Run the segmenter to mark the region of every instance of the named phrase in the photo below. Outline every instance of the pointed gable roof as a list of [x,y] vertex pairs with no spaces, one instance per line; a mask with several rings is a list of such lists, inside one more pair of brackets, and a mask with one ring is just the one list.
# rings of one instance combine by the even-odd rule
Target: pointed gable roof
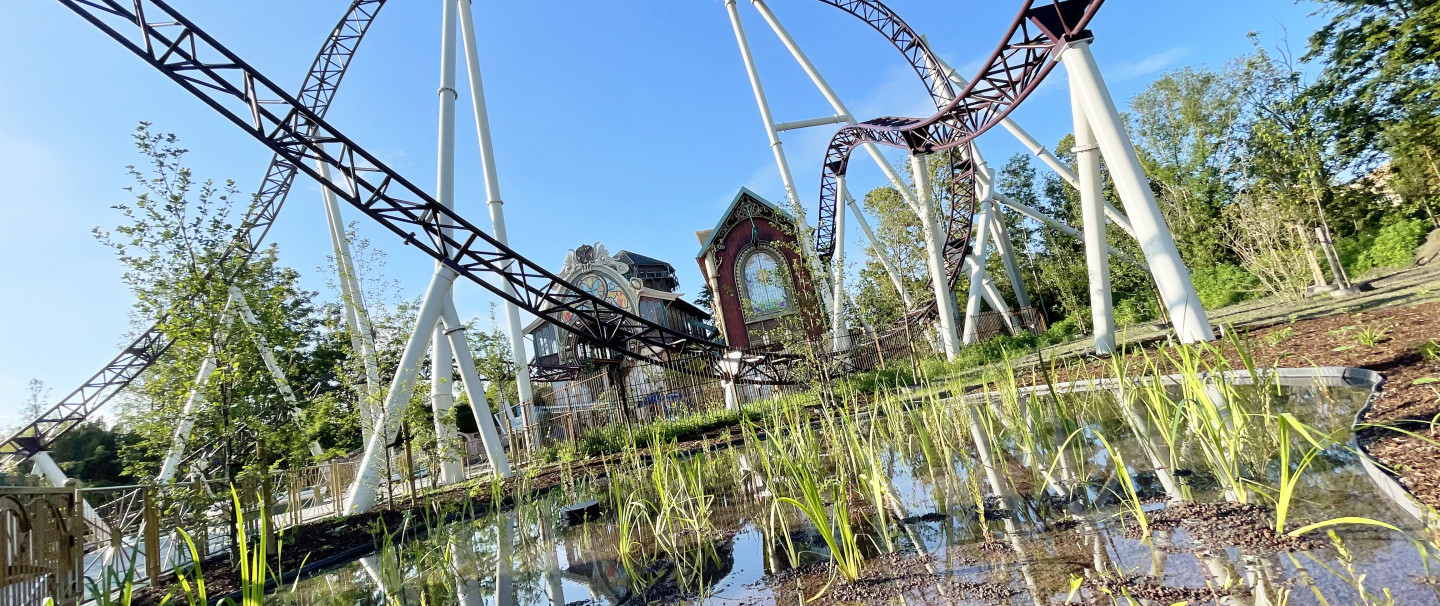
[[787,212],[778,206],[745,187],[741,186],[724,213],[720,215],[713,229],[697,232],[697,237],[703,234],[704,238],[700,249],[696,256],[697,259],[703,258],[716,239],[716,235],[722,233],[726,220],[734,214],[744,199],[748,198],[771,209],[779,215],[793,222],[793,217]]

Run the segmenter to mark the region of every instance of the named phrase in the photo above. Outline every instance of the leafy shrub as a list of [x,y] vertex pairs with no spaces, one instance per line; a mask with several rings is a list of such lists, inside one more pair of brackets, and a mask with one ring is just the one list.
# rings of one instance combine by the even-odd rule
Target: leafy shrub
[[1380,229],[1367,249],[1358,256],[1352,271],[1358,275],[1374,268],[1403,267],[1412,263],[1414,251],[1428,231],[1428,223],[1420,218],[1395,222]]
[[1236,265],[1223,263],[1218,265],[1196,268],[1190,276],[1203,306],[1210,310],[1241,302],[1254,297],[1260,290],[1261,286],[1258,278],[1243,268]]
[[1114,308],[1116,327],[1122,327],[1150,320],[1158,316],[1154,300],[1146,296],[1120,298]]

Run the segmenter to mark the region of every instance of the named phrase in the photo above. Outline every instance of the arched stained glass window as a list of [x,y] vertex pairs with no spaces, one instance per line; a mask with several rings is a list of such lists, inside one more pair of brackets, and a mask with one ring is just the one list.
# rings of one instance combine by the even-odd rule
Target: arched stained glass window
[[[579,286],[581,291],[598,298],[627,311],[632,311],[628,292],[614,280],[599,273],[589,273],[583,275],[574,283]],[[561,321],[569,323],[574,319],[574,315],[568,311],[561,314]]]
[[783,269],[782,260],[772,251],[765,249],[756,249],[742,258],[740,276],[746,300],[745,310],[748,317],[761,318],[784,314],[792,310],[792,306]]

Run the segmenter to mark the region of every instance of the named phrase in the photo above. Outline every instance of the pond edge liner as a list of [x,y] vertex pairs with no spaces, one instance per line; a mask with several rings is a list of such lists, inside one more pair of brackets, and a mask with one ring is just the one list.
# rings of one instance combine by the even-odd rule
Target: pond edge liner
[[[315,576],[328,570],[358,559],[377,550],[372,539],[371,545],[363,545],[308,563],[297,569],[284,573],[280,576],[267,579],[263,593],[267,596],[282,586]],[[453,523],[475,519],[496,511],[503,511],[508,507],[513,508],[517,502],[513,496],[505,496],[498,508],[489,502],[445,515],[439,522],[433,525],[417,525],[396,537],[395,545],[399,546],[411,541],[425,538],[434,529],[445,527]],[[228,600],[238,603],[243,593],[243,588],[209,599],[213,605]],[[560,488],[560,483],[534,491],[525,497],[530,498],[540,497]],[[710,449],[730,447],[745,441],[742,435],[720,444],[710,445]],[[705,451],[703,446],[679,454],[690,455]],[[608,473],[600,472],[592,477],[596,479],[607,477]]]
[[1362,420],[1371,409],[1386,381],[1385,377],[1378,372],[1362,369],[1349,368],[1354,374],[1366,373],[1374,379],[1374,386],[1366,402],[1356,414],[1346,445],[1358,454],[1361,465],[1380,491],[1390,498],[1398,507],[1409,515],[1423,527],[1429,526],[1429,508],[1422,504],[1417,497],[1401,484],[1394,475],[1380,467],[1378,463],[1358,441],[1357,436]]

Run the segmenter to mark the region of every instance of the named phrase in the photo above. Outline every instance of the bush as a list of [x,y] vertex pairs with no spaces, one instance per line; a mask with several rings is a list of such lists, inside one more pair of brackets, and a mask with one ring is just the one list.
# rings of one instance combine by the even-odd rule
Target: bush
[[1258,278],[1243,268],[1236,265],[1223,263],[1218,265],[1196,268],[1190,276],[1203,306],[1208,309],[1214,309],[1241,302],[1254,297],[1261,290]]
[[1119,299],[1114,308],[1116,327],[1123,327],[1153,319],[1158,316],[1154,301],[1147,296],[1129,297]]
[[1426,221],[1419,219],[1399,221],[1381,228],[1375,236],[1371,245],[1358,256],[1352,271],[1357,276],[1374,268],[1405,267],[1413,262],[1414,250],[1419,246],[1429,227]]

